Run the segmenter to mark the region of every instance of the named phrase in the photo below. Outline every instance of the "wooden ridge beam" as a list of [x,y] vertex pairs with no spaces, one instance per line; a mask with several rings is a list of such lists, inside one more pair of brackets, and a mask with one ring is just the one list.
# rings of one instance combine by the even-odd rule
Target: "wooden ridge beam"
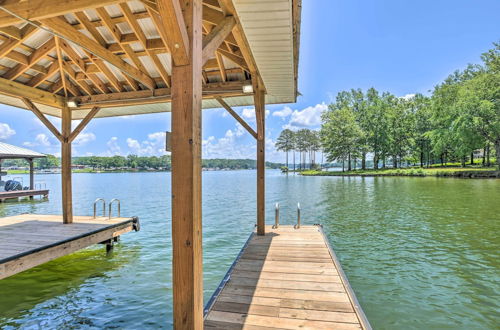
[[239,116],[223,99],[219,97],[214,98],[235,118],[256,140],[257,138],[257,134],[250,125]]
[[[5,0],[0,2],[0,27],[7,27],[18,23],[22,23],[24,19],[33,21],[43,19],[59,16],[66,14],[84,10],[118,3],[126,1],[126,0],[50,0],[31,0],[27,1],[11,0]],[[17,17],[11,14],[19,16]]]
[[[185,65],[189,64],[189,59],[188,55],[189,49],[189,40],[184,17],[179,0],[158,0],[157,3],[160,21],[162,22],[160,30],[164,30],[163,33],[159,31],[164,41],[170,50],[173,61],[175,65]],[[154,13],[151,9],[149,13]]]
[[224,41],[231,32],[236,23],[235,17],[231,16],[226,16],[222,22],[210,31],[210,33],[203,38],[203,45],[202,58],[203,64],[207,62],[209,58],[213,57],[215,52]]
[[88,124],[95,116],[99,111],[101,107],[93,107],[89,112],[73,131],[69,134],[68,141],[70,144],[78,135]]
[[153,79],[126,62],[102,46],[97,42],[89,38],[75,29],[71,25],[60,18],[50,18],[42,21],[42,23],[56,33],[96,56],[106,61],[124,73],[139,81],[149,88],[154,90],[155,86],[155,83]]
[[60,142],[61,142],[65,141],[62,135],[58,130],[47,118],[28,98],[23,97],[21,99],[25,104],[35,115],[44,124]]
[[63,107],[65,103],[64,98],[58,95],[55,95],[49,92],[20,83],[2,78],[0,78],[0,93],[20,98],[26,98],[34,102],[39,103],[53,107],[59,108],[59,109]]

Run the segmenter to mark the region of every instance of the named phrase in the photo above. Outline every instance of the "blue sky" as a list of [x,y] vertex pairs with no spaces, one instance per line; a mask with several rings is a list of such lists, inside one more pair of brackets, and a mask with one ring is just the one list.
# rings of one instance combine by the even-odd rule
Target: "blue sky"
[[[273,161],[284,161],[284,156],[274,151],[274,142],[283,127],[318,129],[320,124],[320,116],[338,92],[346,89],[374,87],[400,96],[419,92],[425,94],[456,69],[462,68],[468,63],[479,63],[481,53],[489,49],[494,41],[500,41],[500,0],[424,0],[416,1],[394,0],[377,1],[357,0],[303,0],[303,9],[299,72],[299,90],[302,95],[296,104],[270,105],[267,120],[267,159]],[[161,155],[163,147],[163,132],[170,129],[170,113],[119,118],[98,119],[91,122],[74,144],[74,155],[109,155],[120,154]],[[203,158],[255,158],[255,141],[236,124],[233,118],[220,109],[203,111]],[[29,112],[0,105],[0,141],[29,147],[38,151],[55,154],[59,154],[59,144],[46,128]],[[244,118],[254,125],[251,107],[236,109]]]

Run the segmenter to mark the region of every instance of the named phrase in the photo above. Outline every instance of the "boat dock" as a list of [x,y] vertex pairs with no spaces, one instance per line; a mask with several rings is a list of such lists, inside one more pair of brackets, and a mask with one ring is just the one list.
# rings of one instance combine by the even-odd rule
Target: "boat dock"
[[0,192],[0,202],[2,202],[6,200],[7,199],[12,199],[25,197],[29,197],[31,198],[35,196],[40,196],[43,198],[48,198],[49,193],[48,189],[31,189],[27,190],[23,190],[7,191]]
[[266,236],[259,236],[253,233],[243,248],[214,295],[205,308],[205,329],[372,329],[364,314],[334,253],[330,246],[321,226],[301,226],[298,230],[292,226],[266,227]]
[[139,230],[139,223],[137,217],[129,218],[117,217],[117,218],[81,216],[74,216],[72,224],[63,224],[61,215],[45,215],[24,214],[16,216],[0,218],[0,280],[57,258],[98,243],[106,243],[111,245],[116,237],[133,230]]

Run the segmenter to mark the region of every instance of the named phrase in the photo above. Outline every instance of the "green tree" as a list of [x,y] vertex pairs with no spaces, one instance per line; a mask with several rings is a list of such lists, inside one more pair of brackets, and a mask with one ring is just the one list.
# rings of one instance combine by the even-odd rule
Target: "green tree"
[[293,150],[294,149],[295,139],[294,132],[289,129],[284,129],[280,134],[276,142],[276,146],[277,150],[282,151],[286,153],[286,166],[288,169],[288,156],[289,152]]

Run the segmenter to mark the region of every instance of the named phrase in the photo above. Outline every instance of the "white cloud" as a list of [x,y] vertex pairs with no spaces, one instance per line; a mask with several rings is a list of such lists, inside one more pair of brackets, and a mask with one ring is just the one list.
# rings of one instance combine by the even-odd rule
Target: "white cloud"
[[39,146],[48,147],[52,146],[52,144],[49,138],[46,134],[42,133],[40,133],[35,137],[35,141],[33,142],[24,142],[23,145],[29,147],[35,147]]
[[16,131],[9,126],[8,124],[4,123],[0,123],[0,139],[4,139],[3,140],[7,139],[16,134]]
[[[244,108],[242,111],[241,116],[246,119],[250,121],[255,121],[255,109],[253,108]],[[266,118],[269,116],[270,112],[269,110],[265,110],[265,114]]]
[[137,139],[127,138],[126,142],[132,154],[135,154],[139,156],[160,156],[166,154],[165,147],[165,132],[158,132],[154,133],[148,134],[148,139],[144,141],[140,142]]
[[116,137],[112,137],[107,143],[108,150],[106,153],[108,156],[119,155],[121,154],[121,149],[119,145],[118,144],[118,138]]
[[285,106],[282,110],[274,111],[272,115],[278,117],[282,118],[283,120],[287,117],[293,112],[291,108],[287,106]]
[[417,94],[407,94],[405,95],[400,97],[400,98],[405,100],[408,101],[416,97],[414,96]]
[[316,127],[321,124],[321,114],[329,108],[324,102],[314,106],[310,106],[302,110],[295,110],[291,113],[291,117],[289,121],[283,128],[287,128],[291,129],[298,128],[307,128]]
[[76,147],[85,145],[88,143],[96,140],[96,138],[95,134],[90,132],[86,133],[82,132],[75,138],[74,142],[73,142]]

